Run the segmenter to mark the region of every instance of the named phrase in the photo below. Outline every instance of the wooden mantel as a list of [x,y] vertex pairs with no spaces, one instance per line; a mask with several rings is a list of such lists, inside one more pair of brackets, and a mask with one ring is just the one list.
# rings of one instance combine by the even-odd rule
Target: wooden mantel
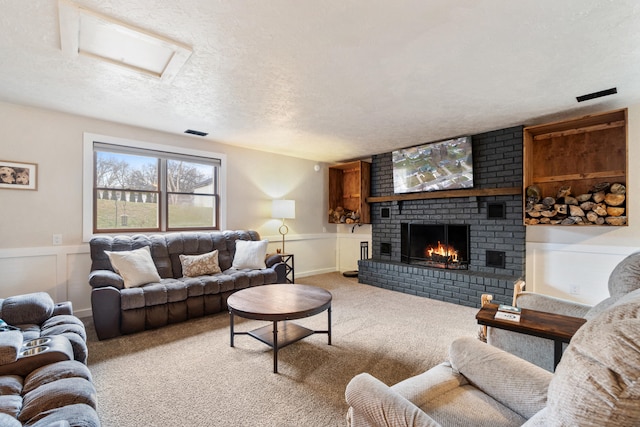
[[503,188],[471,189],[440,191],[402,194],[396,194],[388,196],[375,196],[366,198],[366,203],[375,203],[393,201],[420,200],[426,199],[449,198],[463,197],[486,196],[517,195],[521,195],[524,190],[520,187],[507,187]]

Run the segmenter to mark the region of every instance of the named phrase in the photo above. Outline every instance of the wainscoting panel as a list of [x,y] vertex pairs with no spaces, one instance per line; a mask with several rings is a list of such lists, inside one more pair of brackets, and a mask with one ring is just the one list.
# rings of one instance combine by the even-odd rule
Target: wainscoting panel
[[638,250],[638,247],[538,243],[528,242],[526,246],[526,290],[546,294],[587,304],[595,305],[609,296],[608,287],[608,278],[614,267],[628,255]]

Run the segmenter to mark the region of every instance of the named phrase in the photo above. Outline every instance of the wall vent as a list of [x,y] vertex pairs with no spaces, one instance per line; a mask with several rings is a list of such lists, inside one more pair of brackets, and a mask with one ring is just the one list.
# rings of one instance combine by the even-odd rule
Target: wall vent
[[500,268],[505,269],[505,260],[506,256],[505,252],[488,250],[486,252],[486,267]]
[[392,251],[391,248],[392,248],[390,243],[381,243],[380,246],[380,254],[390,256]]

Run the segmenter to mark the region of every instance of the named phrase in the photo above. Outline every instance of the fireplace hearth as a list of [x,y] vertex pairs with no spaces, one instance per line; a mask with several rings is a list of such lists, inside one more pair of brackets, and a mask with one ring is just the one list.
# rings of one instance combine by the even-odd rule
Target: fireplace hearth
[[401,262],[416,265],[434,268],[457,270],[467,270],[469,265],[469,225],[401,223]]

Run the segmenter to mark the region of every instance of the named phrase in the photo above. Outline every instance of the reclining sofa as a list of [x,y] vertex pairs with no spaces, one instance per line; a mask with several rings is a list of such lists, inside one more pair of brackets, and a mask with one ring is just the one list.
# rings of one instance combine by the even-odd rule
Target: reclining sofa
[[0,327],[0,426],[7,427],[21,426],[48,427],[80,426],[87,427],[99,427],[100,423],[96,410],[96,393],[91,374],[86,365],[87,357],[86,335],[83,323],[73,315],[71,302],[55,303],[46,292],[38,292],[0,299],[0,318],[3,322]]
[[[94,323],[98,338],[102,340],[154,328],[226,310],[226,302],[229,295],[240,289],[255,286],[286,282],[286,270],[279,255],[266,256],[266,241],[261,241],[259,234],[252,230],[244,230],[189,233],[173,233],[161,235],[103,236],[93,238],[90,242],[92,264],[88,282],[92,288],[91,298]],[[148,248],[159,277],[141,285],[127,287],[123,275],[116,273],[108,254],[116,252],[129,252],[142,248]],[[217,251],[217,266],[220,272],[203,274],[183,274],[183,264],[185,256],[207,255]],[[237,241],[265,243],[261,258],[252,263],[238,263],[236,256]]]

